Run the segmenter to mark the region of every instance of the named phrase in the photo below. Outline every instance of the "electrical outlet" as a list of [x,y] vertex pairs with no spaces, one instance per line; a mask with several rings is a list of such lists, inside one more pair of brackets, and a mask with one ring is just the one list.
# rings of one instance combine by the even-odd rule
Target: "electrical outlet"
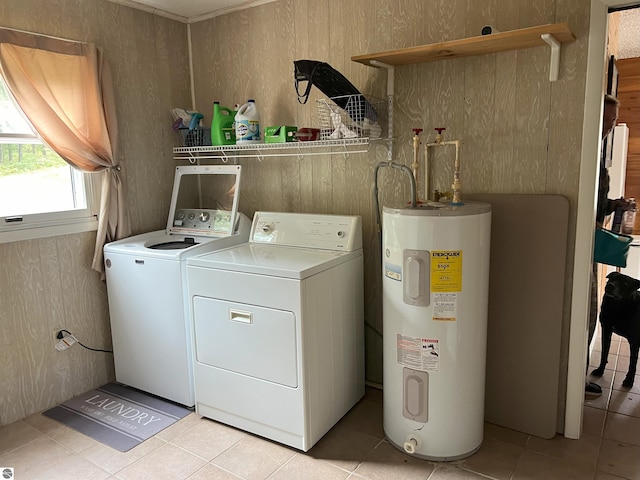
[[64,332],[60,330],[56,332],[56,339],[57,341],[54,346],[56,350],[61,351],[65,350],[73,345],[77,340],[72,334]]
[[62,338],[62,336],[63,336],[60,328],[58,328],[52,331],[52,335],[54,339],[54,343],[53,346],[55,347]]

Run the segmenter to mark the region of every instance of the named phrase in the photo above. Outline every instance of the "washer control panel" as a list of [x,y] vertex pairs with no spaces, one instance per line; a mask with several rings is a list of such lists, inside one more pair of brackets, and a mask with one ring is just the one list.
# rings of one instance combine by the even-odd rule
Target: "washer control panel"
[[253,221],[250,242],[300,247],[348,251],[352,251],[362,247],[361,220],[359,216],[328,215],[319,214],[278,213],[270,212],[256,212]]
[[182,232],[186,231],[191,233],[206,232],[211,232],[226,233],[230,232],[231,225],[231,212],[222,210],[192,209],[180,209],[175,212],[173,224],[172,232]]

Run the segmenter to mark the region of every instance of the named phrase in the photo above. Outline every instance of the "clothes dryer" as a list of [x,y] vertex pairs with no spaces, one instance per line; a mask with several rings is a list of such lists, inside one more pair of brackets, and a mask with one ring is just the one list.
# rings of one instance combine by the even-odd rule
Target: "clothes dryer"
[[310,449],[364,394],[363,258],[360,217],[327,215],[255,212],[249,243],[187,259],[188,294],[194,327],[194,376],[197,412],[204,416],[305,451]]
[[116,381],[190,407],[194,406],[191,324],[186,296],[186,259],[192,256],[246,242],[250,231],[250,220],[237,211],[241,167],[237,165],[210,166],[180,166],[176,168],[171,204],[166,230],[155,231],[131,237],[107,244],[104,248],[105,266],[113,345]]

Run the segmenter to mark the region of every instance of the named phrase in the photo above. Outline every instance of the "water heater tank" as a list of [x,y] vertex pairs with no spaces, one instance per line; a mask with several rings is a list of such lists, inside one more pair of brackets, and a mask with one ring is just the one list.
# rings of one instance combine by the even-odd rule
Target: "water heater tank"
[[489,204],[474,202],[460,205],[425,206],[411,209],[383,209],[383,400],[384,431],[389,441],[399,449],[423,459],[448,461],[466,457],[479,450],[483,438],[491,208]]

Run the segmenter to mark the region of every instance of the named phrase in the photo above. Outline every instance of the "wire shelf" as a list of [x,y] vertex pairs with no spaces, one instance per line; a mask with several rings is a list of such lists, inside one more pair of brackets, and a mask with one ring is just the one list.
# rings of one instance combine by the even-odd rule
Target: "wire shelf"
[[256,158],[294,156],[301,158],[308,155],[341,154],[347,157],[352,153],[363,153],[369,151],[370,138],[359,138],[328,140],[306,141],[266,144],[268,143],[215,146],[178,147],[173,148],[174,160],[186,159],[190,161],[200,159],[220,159],[224,162],[238,158],[252,157]]

